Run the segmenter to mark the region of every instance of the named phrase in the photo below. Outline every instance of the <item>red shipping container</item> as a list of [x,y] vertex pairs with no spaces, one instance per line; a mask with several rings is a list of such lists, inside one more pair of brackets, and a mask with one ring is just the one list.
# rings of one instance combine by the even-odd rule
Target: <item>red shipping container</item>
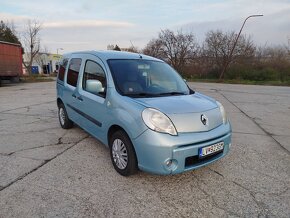
[[2,78],[13,77],[18,77],[23,75],[22,62],[22,49],[20,44],[17,44],[0,41],[0,80],[2,76]]

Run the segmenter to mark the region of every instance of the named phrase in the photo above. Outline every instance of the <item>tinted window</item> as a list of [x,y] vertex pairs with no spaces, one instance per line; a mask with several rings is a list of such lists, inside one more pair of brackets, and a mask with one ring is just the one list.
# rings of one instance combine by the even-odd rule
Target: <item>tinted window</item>
[[62,81],[64,81],[64,77],[66,68],[67,67],[68,59],[63,59],[60,63],[58,75],[58,79]]
[[81,59],[78,58],[74,58],[70,60],[69,67],[67,75],[67,83],[75,87],[77,86],[78,75],[80,70],[81,63]]
[[[88,60],[86,63],[84,72],[83,77],[83,83],[82,85],[84,90],[89,92],[86,88],[86,81],[89,80],[99,80],[102,84],[102,86],[104,89],[105,92],[106,84],[106,78],[105,73],[103,69],[100,65],[93,61]],[[104,93],[98,93],[102,96],[104,96]]]

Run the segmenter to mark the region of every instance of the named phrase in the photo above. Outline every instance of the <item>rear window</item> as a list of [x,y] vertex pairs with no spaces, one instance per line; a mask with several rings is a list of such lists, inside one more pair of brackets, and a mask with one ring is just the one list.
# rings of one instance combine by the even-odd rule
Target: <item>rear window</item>
[[81,59],[79,58],[73,58],[70,60],[69,67],[67,75],[67,82],[68,84],[73,86],[75,87],[77,86],[77,82],[80,69],[81,63]]
[[58,79],[62,81],[64,81],[64,77],[66,68],[67,67],[68,59],[63,59],[60,63],[58,74]]

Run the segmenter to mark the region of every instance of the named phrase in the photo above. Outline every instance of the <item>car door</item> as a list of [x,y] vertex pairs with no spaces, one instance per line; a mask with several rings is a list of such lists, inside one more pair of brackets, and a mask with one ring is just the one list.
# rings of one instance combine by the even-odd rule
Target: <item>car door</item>
[[[81,81],[79,85],[79,93],[82,100],[79,104],[79,107],[86,119],[83,125],[84,129],[85,129],[100,140],[105,140],[106,135],[104,132],[103,127],[107,116],[106,97],[107,79],[104,65],[100,59],[93,55],[86,55],[85,58]],[[87,87],[87,80],[97,80],[101,82],[103,88],[103,92],[95,93],[89,91]]]
[[68,67],[65,79],[65,88],[63,94],[65,102],[66,109],[69,117],[72,121],[81,126],[83,118],[79,112],[78,105],[81,100],[79,97],[78,90],[77,88],[80,75],[80,71],[82,63],[82,59],[78,56],[74,55],[72,55],[69,61]]

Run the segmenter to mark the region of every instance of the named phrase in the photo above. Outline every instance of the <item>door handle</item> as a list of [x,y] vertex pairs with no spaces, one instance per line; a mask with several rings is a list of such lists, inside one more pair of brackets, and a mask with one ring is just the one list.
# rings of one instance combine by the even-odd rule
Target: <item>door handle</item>
[[77,99],[81,101],[83,101],[83,98],[81,96],[77,96],[74,94],[72,94],[72,97]]

